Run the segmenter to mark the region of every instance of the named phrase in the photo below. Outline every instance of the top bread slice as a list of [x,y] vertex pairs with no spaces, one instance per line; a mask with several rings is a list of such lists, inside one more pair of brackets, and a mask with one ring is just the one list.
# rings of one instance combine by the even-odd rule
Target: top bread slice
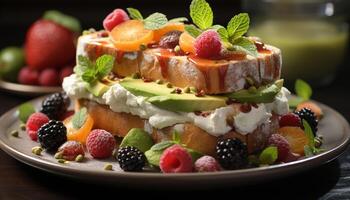
[[218,94],[235,92],[245,88],[248,84],[247,78],[254,81],[255,87],[272,83],[280,78],[281,72],[281,51],[277,48],[269,45],[265,45],[265,50],[260,52],[257,57],[247,55],[240,59],[228,60],[207,60],[185,55],[179,56],[175,55],[172,51],[160,48],[148,48],[142,51],[132,52],[124,52],[116,49],[108,37],[103,37],[98,33],[91,33],[93,34],[84,35],[79,38],[77,48],[77,55],[81,55],[86,56],[93,61],[103,54],[108,54],[116,57],[113,72],[118,76],[123,77],[138,73],[145,79],[160,80],[168,82],[177,87],[195,87],[200,90],[202,90],[207,94]]

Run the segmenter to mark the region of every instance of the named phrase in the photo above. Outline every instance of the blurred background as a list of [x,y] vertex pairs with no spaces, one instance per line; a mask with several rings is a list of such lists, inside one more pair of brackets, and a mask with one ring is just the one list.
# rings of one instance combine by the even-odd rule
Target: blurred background
[[[232,0],[208,0],[215,13],[215,23],[226,24],[234,14],[244,11],[249,12],[251,17],[251,26],[249,34],[260,37],[267,43],[275,45],[282,49],[283,55],[283,76],[291,82],[296,78],[301,78],[310,82],[315,86],[329,85],[339,71],[349,68],[346,63],[349,43],[348,37],[349,7],[350,1],[346,0]],[[12,45],[19,46],[23,45],[27,30],[33,22],[40,18],[46,10],[55,9],[79,19],[82,25],[83,30],[92,27],[98,30],[102,28],[102,20],[115,8],[134,7],[140,9],[145,16],[159,10],[170,18],[182,16],[189,17],[189,8],[190,0],[135,0],[131,1],[123,0],[100,0],[96,1],[76,0],[1,0],[0,9],[0,49]]]

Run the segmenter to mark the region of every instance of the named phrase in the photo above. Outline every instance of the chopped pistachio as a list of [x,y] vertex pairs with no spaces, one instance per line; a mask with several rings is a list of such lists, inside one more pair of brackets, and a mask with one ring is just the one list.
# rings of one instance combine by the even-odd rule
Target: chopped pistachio
[[104,170],[111,171],[113,170],[113,166],[112,165],[108,163],[108,165],[107,163],[104,167]]
[[36,155],[41,155],[41,153],[43,150],[41,147],[37,146],[32,148],[32,153]]
[[147,49],[147,46],[145,44],[141,44],[140,47],[139,47],[141,51],[143,51]]
[[185,87],[184,89],[184,93],[190,93],[191,91],[189,87]]
[[175,52],[177,53],[181,51],[181,49],[179,45],[176,45],[176,47],[174,49]]
[[69,162],[64,159],[58,159],[58,161],[57,159],[58,163],[65,164]]
[[248,88],[248,92],[253,94],[257,92],[257,88],[254,86],[252,86]]
[[132,73],[132,78],[135,79],[139,79],[140,77],[139,73],[134,73],[133,75]]
[[18,137],[18,131],[16,130],[12,130],[10,134],[14,137]]
[[157,81],[156,79],[156,83],[159,84],[163,84],[163,80],[158,79]]
[[175,92],[176,94],[176,89],[173,89],[170,93],[174,94]]
[[198,92],[197,91],[197,88],[194,87],[190,87],[190,91],[194,93]]
[[61,152],[57,152],[54,156],[55,159],[62,159],[63,157],[63,153]]
[[77,162],[82,162],[84,158],[84,156],[80,154],[75,158],[76,163]]
[[167,83],[166,85],[168,88],[172,88],[173,87],[171,83]]
[[20,124],[20,129],[24,131],[26,130],[26,124]]

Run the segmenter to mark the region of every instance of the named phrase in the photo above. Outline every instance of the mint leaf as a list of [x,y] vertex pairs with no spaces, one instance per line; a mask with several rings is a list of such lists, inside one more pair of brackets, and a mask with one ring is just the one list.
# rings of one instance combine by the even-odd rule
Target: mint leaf
[[26,123],[28,119],[31,114],[35,113],[35,109],[33,105],[29,103],[23,103],[25,104],[21,104],[18,109],[19,113],[19,118],[21,122]]
[[193,25],[185,25],[185,31],[189,33],[191,36],[195,38],[199,36],[202,32],[202,31]]
[[82,79],[82,80],[88,83],[91,83],[95,81],[96,79],[96,71],[94,69],[90,68],[86,70],[82,73],[81,77]]
[[160,143],[158,143],[156,144],[151,147],[151,150],[154,151],[162,151],[171,146],[175,144],[175,142],[173,141],[164,141]]
[[163,152],[162,150],[160,151],[156,151],[151,149],[147,151],[146,150],[145,155],[149,164],[155,166],[159,166],[160,158]]
[[293,97],[289,99],[288,102],[290,108],[295,108],[301,103],[304,101],[302,98],[298,97]]
[[261,154],[260,153],[259,160],[261,164],[266,164],[270,165],[274,163],[275,163],[276,159],[277,161],[278,156],[278,152],[277,147],[272,146],[270,147],[265,148]]
[[113,68],[115,59],[113,56],[109,55],[104,55],[100,57],[96,60],[97,70],[97,75],[99,79],[101,79],[103,78],[111,72]]
[[249,27],[250,19],[248,14],[246,13],[241,13],[239,14],[234,16],[229,22],[227,26],[227,30],[230,40],[233,41],[239,38],[245,34],[248,31]]
[[257,49],[254,43],[248,39],[244,37],[241,37],[237,39],[233,42],[233,45],[234,49],[238,51],[242,51],[252,56],[257,57],[258,55]]
[[185,17],[177,17],[179,18],[174,18],[168,21],[168,22],[175,23],[182,22],[186,22],[189,20]]
[[309,146],[311,149],[315,148],[314,135],[314,134],[308,122],[304,119],[302,121],[304,129],[305,134],[307,137],[309,141]]
[[304,81],[300,79],[297,79],[295,83],[295,91],[297,95],[297,96],[301,97],[304,101],[309,100],[312,95],[312,89],[310,85]]
[[200,29],[204,30],[211,27],[213,23],[213,12],[209,4],[204,0],[194,0],[191,2],[190,9],[190,15],[194,24],[196,24]]
[[172,137],[172,139],[175,143],[180,144],[181,140],[180,134],[175,130],[174,131]]
[[49,10],[44,13],[43,18],[44,19],[52,21],[65,27],[74,32],[80,33],[81,31],[81,25],[79,21],[79,20],[74,17],[67,15],[64,14],[56,10]]
[[143,20],[143,17],[139,10],[138,10],[134,8],[127,8],[127,10],[129,14],[129,15],[132,19]]
[[157,12],[152,14],[145,19],[143,20],[145,29],[151,30],[155,30],[161,28],[166,25],[168,21],[165,15]]
[[229,36],[227,31],[226,28],[220,25],[213,25],[211,28],[216,30],[220,37],[222,41],[227,42],[229,41]]
[[305,145],[307,146],[304,146],[304,153],[306,157],[310,157],[314,155],[314,153],[312,149],[309,145]]
[[77,112],[73,115],[72,120],[72,124],[74,129],[80,129],[84,124],[87,118],[87,109],[84,107],[82,108]]
[[94,68],[94,67],[93,63],[88,59],[90,58],[80,55],[78,57],[78,65],[75,67],[74,72],[79,75],[82,75],[86,70],[90,68]]

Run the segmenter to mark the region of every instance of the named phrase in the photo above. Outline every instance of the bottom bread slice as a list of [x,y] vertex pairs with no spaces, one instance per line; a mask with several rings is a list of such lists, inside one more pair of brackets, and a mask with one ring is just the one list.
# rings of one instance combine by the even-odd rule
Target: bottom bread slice
[[171,140],[173,131],[175,130],[180,133],[181,139],[181,143],[194,150],[204,154],[215,156],[215,148],[217,141],[223,138],[237,138],[247,144],[248,152],[252,153],[263,149],[266,145],[267,140],[270,135],[277,132],[278,126],[278,116],[274,115],[268,120],[251,133],[243,135],[232,130],[222,136],[218,137],[209,134],[205,131],[191,123],[179,124],[161,129],[151,128],[147,120],[131,114],[113,112],[108,106],[96,103],[98,102],[85,99],[76,100],[76,111],[82,107],[86,107],[90,116],[94,119],[94,129],[103,129],[119,137],[123,137],[133,128],[139,128],[147,130],[151,134],[154,141],[156,143],[166,140]]

